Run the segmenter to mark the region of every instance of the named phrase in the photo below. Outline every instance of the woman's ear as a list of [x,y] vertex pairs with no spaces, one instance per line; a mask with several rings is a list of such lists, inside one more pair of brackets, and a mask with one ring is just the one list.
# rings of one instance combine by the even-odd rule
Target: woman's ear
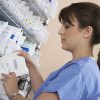
[[91,26],[87,26],[85,29],[84,33],[84,37],[87,38],[91,37],[93,32],[93,28]]

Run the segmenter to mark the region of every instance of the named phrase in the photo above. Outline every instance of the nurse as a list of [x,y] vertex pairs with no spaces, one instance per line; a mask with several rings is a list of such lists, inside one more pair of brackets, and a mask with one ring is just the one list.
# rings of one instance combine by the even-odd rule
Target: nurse
[[[93,3],[87,2],[80,2],[78,3],[74,3],[62,9],[59,15],[59,21],[61,22],[62,26],[59,32],[59,34],[61,37],[62,49],[63,49],[72,53],[72,60],[61,66],[61,68],[51,73],[45,81],[44,82],[36,67],[37,65],[32,59],[26,52],[20,51],[18,55],[22,56],[26,59],[26,63],[30,73],[32,87],[35,94],[33,100],[97,100],[100,95],[100,73],[99,69],[100,65],[100,53],[98,54],[99,58],[97,62],[95,60],[93,56],[93,46],[100,43],[100,6]],[[11,73],[8,75],[2,74],[4,78],[1,80],[4,81],[4,87],[6,91],[6,93],[11,100],[29,100],[23,97],[18,93],[17,80],[15,73]],[[98,61],[98,66],[97,64]]]

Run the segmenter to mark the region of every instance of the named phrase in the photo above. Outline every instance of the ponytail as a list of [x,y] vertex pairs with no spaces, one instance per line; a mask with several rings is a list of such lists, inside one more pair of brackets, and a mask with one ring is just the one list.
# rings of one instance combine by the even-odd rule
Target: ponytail
[[99,50],[97,62],[99,68],[100,70],[100,50]]

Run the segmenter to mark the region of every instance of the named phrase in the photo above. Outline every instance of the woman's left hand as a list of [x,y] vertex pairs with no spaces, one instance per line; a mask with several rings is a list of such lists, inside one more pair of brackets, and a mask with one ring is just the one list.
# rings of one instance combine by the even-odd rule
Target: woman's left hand
[[18,91],[18,81],[16,76],[14,72],[13,72],[9,74],[10,75],[2,74],[3,78],[0,80],[4,82],[3,84],[5,89],[5,91],[8,97],[11,97],[13,93],[17,93]]

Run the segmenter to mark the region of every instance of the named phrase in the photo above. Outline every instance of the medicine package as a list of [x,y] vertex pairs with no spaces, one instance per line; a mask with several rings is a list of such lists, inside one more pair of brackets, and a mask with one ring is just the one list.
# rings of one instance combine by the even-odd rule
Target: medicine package
[[16,76],[21,76],[29,73],[28,70],[27,65],[26,67],[25,59],[22,57],[17,55],[16,51],[15,53],[11,53],[6,55],[2,57],[0,57],[0,79],[2,76],[1,75],[2,73],[9,74],[9,72],[15,72],[16,74]]
[[26,39],[26,36],[23,36],[23,32],[21,28],[13,27],[15,26],[8,25],[8,22],[0,21],[0,56],[3,56],[9,53],[14,51],[22,49],[20,48],[20,44],[21,46],[23,44],[25,39]]

